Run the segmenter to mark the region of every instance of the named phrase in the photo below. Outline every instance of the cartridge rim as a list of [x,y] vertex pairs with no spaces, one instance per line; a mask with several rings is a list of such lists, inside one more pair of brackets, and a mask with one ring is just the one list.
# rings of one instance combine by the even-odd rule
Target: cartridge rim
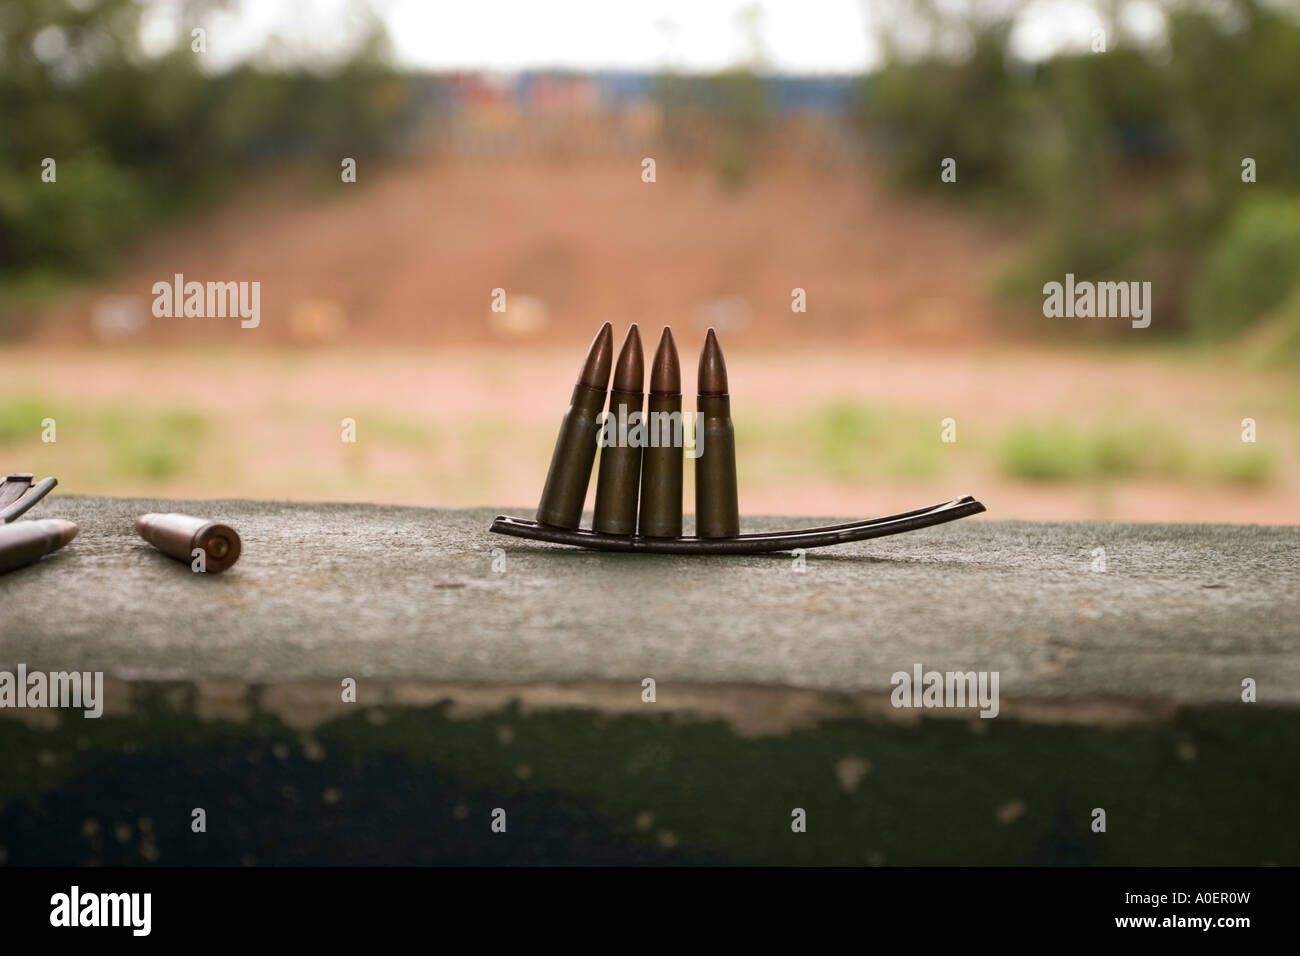
[[242,549],[242,544],[237,532],[231,526],[218,522],[208,522],[195,533],[192,544],[193,548],[202,548],[205,554],[205,565],[207,573],[220,573],[234,564],[240,556]]

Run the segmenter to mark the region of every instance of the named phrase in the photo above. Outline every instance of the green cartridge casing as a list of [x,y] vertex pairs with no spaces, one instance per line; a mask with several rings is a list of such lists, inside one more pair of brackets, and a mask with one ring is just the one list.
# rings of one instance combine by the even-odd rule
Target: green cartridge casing
[[676,537],[682,534],[683,512],[683,447],[673,439],[680,438],[682,401],[681,394],[660,394],[652,392],[648,397],[647,443],[643,450],[639,526],[640,535],[650,537]]
[[606,391],[603,387],[598,389],[579,383],[574,388],[569,405],[564,414],[537,512],[537,522],[573,530],[579,526],[589,484],[598,441],[598,419],[604,407]]
[[[643,451],[642,447],[632,447],[624,441],[602,447],[594,510],[593,531],[631,536],[637,530],[637,509]],[[612,389],[610,393],[609,412],[611,418],[610,429],[619,439],[619,422],[625,422],[628,432],[637,424],[631,417],[644,411],[644,393]]]
[[696,534],[700,537],[732,537],[739,534],[739,518],[734,428],[730,415],[730,397],[723,395],[699,395],[697,409],[702,419],[703,447],[695,462]]

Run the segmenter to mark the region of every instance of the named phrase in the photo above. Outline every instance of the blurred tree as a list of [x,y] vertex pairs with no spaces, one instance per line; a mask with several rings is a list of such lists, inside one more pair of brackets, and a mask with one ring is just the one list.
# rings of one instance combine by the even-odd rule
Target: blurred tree
[[[328,62],[311,62],[271,71],[247,63],[213,76],[201,68],[202,54],[193,53],[189,29],[179,29],[170,50],[150,56],[140,46],[144,6],[132,0],[0,0],[0,185],[0,274],[45,273],[72,275],[109,269],[116,251],[152,219],[184,211],[213,196],[254,164],[291,157],[326,156],[336,165],[338,155],[380,154],[394,147],[406,107],[405,83],[386,65],[387,39],[380,21],[363,11],[346,22],[359,32],[345,57]],[[175,19],[178,24],[202,24],[214,11],[230,4],[224,0],[182,0]],[[57,160],[57,183],[41,181],[41,162],[46,156]]]
[[[1161,289],[1155,328],[1177,331],[1192,324],[1209,335],[1243,329],[1300,285],[1295,268],[1252,289],[1240,277],[1248,271],[1278,267],[1278,244],[1291,234],[1293,212],[1285,197],[1300,193],[1300,24],[1295,9],[1256,0],[1172,4],[1163,8],[1166,41],[1140,44],[1122,30],[1124,2],[1108,0],[1097,7],[1109,39],[1105,54],[1061,52],[1036,65],[1017,61],[1010,39],[1028,4],[942,4],[927,0],[872,5],[885,64],[863,87],[862,115],[896,182],[911,188],[940,189],[939,165],[946,156],[958,159],[960,190],[945,189],[942,195],[964,197],[1036,224],[1043,234],[1003,284],[1009,290],[1038,298],[1043,284],[1071,271],[1082,280],[1156,275]],[[1238,212],[1256,187],[1241,182],[1243,158],[1254,158],[1274,197]]]

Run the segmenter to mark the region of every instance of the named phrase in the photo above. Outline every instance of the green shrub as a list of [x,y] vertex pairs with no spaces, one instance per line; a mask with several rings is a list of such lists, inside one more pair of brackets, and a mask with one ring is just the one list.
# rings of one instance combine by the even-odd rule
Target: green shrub
[[999,459],[1003,471],[1013,477],[1037,481],[1079,480],[1088,477],[1092,471],[1090,448],[1085,438],[1069,428],[1055,425],[1025,425],[1014,428],[1005,438],[999,451]]
[[39,398],[18,398],[0,401],[0,446],[38,438],[41,431],[41,422],[46,417],[52,417],[51,404]]
[[1156,424],[1104,424],[1085,431],[1058,423],[1031,423],[1013,427],[1004,438],[998,451],[1001,470],[1010,477],[1032,481],[1096,481],[1131,478],[1170,478],[1199,477],[1236,484],[1261,485],[1274,478],[1276,461],[1270,451],[1250,446],[1223,452],[1218,449],[1190,449],[1178,434]]
[[154,480],[172,477],[180,474],[195,461],[208,424],[207,419],[199,412],[187,409],[176,409],[155,413],[119,408],[104,413],[99,422],[100,434],[109,448],[115,468],[124,476]]
[[1243,204],[1206,257],[1205,266],[1191,289],[1190,322],[1198,333],[1208,339],[1224,339],[1241,332],[1270,310],[1280,305],[1300,283],[1300,198],[1262,195]]
[[1270,450],[1256,446],[1245,445],[1241,449],[1211,457],[1205,469],[1210,476],[1220,481],[1247,486],[1259,486],[1267,483],[1273,478],[1276,468],[1276,459]]
[[146,219],[146,185],[139,177],[95,153],[59,162],[56,183],[44,183],[34,176],[28,176],[30,192],[26,202],[27,212],[23,226],[27,249],[35,261],[59,261],[72,272],[102,272],[111,266],[117,249],[133,236]]

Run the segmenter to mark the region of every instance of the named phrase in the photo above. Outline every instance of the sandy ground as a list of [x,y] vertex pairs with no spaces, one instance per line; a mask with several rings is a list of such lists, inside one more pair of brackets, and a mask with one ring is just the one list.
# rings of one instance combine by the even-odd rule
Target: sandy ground
[[[0,351],[0,404],[34,396],[66,414],[55,445],[37,441],[39,420],[1,449],[5,469],[59,474],[70,492],[119,495],[238,496],[526,509],[536,504],[557,424],[585,345],[601,322],[640,322],[648,353],[665,322],[675,327],[688,392],[705,327],[718,326],[729,362],[736,422],[752,437],[740,450],[742,513],[876,514],[974,493],[1000,518],[1300,523],[1300,401],[1293,375],[1260,372],[1214,356],[1169,357],[1142,339],[1120,337],[1107,349],[1016,345],[1003,330],[989,288],[1015,237],[944,207],[888,192],[856,166],[763,165],[747,190],[727,193],[705,169],[680,168],[661,157],[656,184],[641,183],[639,163],[423,162],[383,169],[364,167],[355,186],[283,175],[252,183],[208,215],[160,231],[126,257],[119,275],[71,293],[49,307],[20,346]],[[1209,453],[1241,449],[1241,419],[1258,422],[1258,442],[1276,460],[1272,479],[1256,488],[1193,477],[1054,484],[1011,480],[996,466],[996,448],[1009,427],[1039,421],[1081,428],[1113,420],[1155,423]],[[847,402],[868,407],[925,446],[952,417],[958,437],[926,475],[838,475],[784,442],[776,426]],[[179,468],[152,475],[111,463],[100,411],[115,408],[137,414],[193,409],[208,425]],[[152,285],[177,273],[190,280],[260,282],[260,325],[242,330],[236,318],[151,318]],[[357,420],[357,443],[341,442],[343,418]],[[807,291],[807,313],[790,311],[793,288]],[[506,290],[506,313],[490,311],[497,288]],[[147,443],[149,424],[132,426]]]
[[[95,303],[106,292],[135,296],[148,311],[154,283],[181,273],[190,281],[260,281],[264,322],[255,332],[223,320],[165,320],[152,323],[142,337],[153,343],[226,340],[261,346],[312,337],[313,318],[324,311],[343,324],[322,334],[362,345],[402,342],[441,345],[505,341],[586,342],[602,321],[637,322],[647,328],[724,326],[747,345],[782,345],[801,338],[841,347],[883,341],[952,344],[987,339],[992,311],[984,294],[988,268],[1009,246],[997,231],[944,209],[884,192],[857,166],[813,170],[785,165],[765,166],[741,193],[722,189],[707,169],[677,168],[664,158],[655,184],[641,183],[639,163],[426,162],[362,174],[357,184],[311,185],[285,175],[253,184],[205,218],[160,231],[126,259],[121,275],[60,304],[41,320],[35,343],[88,342]],[[492,318],[493,289],[505,289],[507,310],[516,295],[541,303],[540,316]],[[791,312],[793,289],[806,291],[807,313]]]
[[[743,513],[866,515],[898,511],[972,492],[998,518],[1208,522],[1300,524],[1300,466],[1287,381],[1203,363],[1170,364],[1150,358],[1093,359],[1031,350],[920,351],[895,348],[861,353],[741,351],[730,354],[734,420],[753,437],[740,445],[740,499]],[[5,469],[58,474],[67,493],[212,497],[237,496],[511,508],[522,514],[535,506],[579,357],[573,351],[457,348],[419,352],[329,350],[309,353],[272,351],[32,350],[0,352],[0,401],[34,395],[80,413],[60,425],[55,444],[41,443],[34,409],[30,439],[4,447]],[[1241,449],[1241,418],[1256,417],[1260,445],[1277,453],[1273,480],[1256,488],[1192,478],[1091,483],[1036,483],[1009,479],[997,465],[996,447],[1007,427],[1026,420],[1060,421],[1081,428],[1114,415],[1168,424],[1203,449]],[[880,410],[937,448],[937,469],[925,476],[839,476],[763,434],[763,428],[845,401]],[[154,477],[120,470],[100,461],[104,437],[94,411],[121,407],[152,411],[198,409],[209,423],[177,473]],[[957,442],[941,443],[942,420],[955,419]],[[343,442],[341,422],[356,421],[356,443]],[[690,365],[697,341],[679,342]],[[693,510],[688,466],[686,511]]]

